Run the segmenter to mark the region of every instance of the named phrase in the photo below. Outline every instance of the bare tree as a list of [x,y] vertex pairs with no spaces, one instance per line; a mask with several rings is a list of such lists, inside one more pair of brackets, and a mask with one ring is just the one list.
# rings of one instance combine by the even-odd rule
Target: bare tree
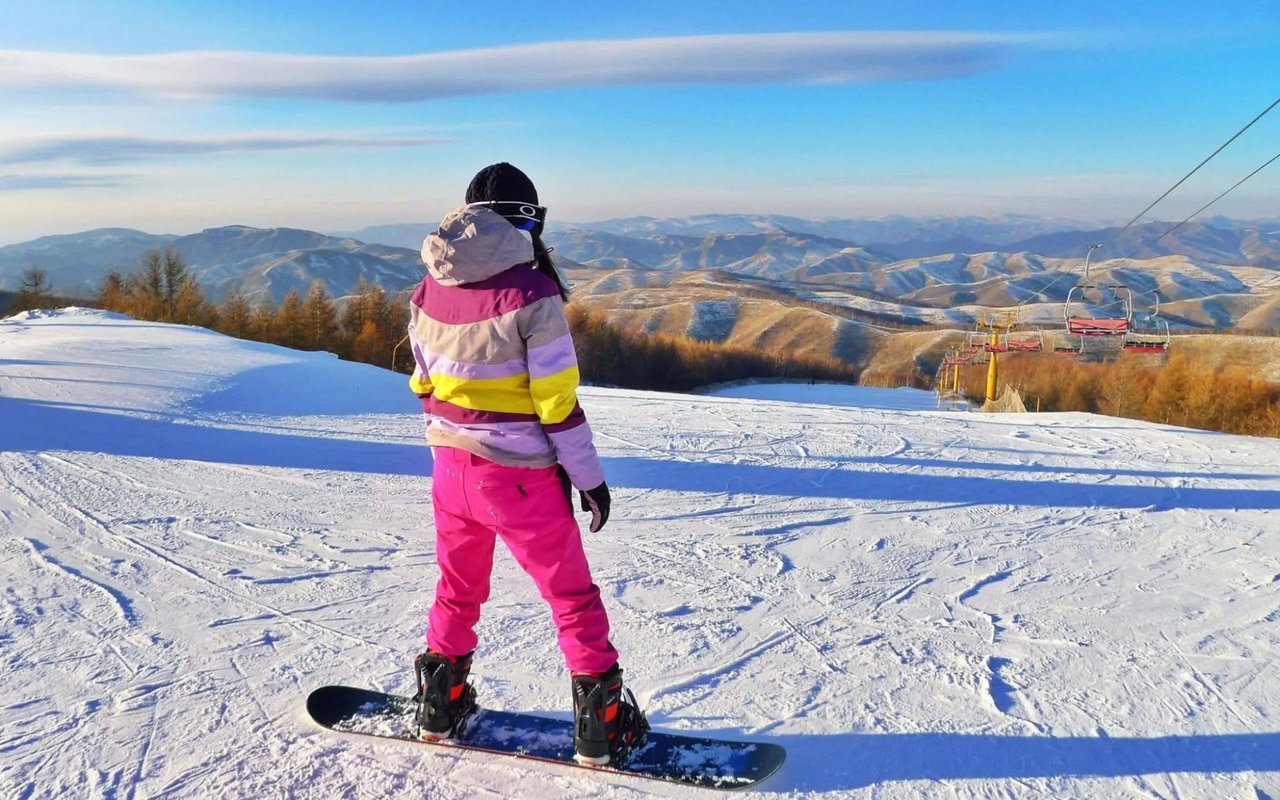
[[49,283],[47,271],[37,266],[31,266],[23,272],[19,288],[9,312],[16,313],[23,311],[48,307],[52,301],[51,288]]

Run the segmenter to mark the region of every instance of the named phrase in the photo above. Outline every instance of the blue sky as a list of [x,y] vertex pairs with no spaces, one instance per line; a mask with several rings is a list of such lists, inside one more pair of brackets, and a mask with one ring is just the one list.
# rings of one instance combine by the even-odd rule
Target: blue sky
[[[1280,95],[1280,3],[1270,2],[776,2],[331,2],[46,1],[0,4],[0,243],[97,227],[120,226],[177,234],[225,224],[346,229],[377,223],[435,221],[459,201],[471,175],[484,164],[507,159],[529,172],[556,220],[590,220],[616,216],[746,212],[832,217],[1028,214],[1091,221],[1126,221]],[[1277,108],[1151,213],[1178,221],[1280,151],[1280,112]],[[1245,218],[1280,216],[1280,166],[1272,165],[1212,210]]]

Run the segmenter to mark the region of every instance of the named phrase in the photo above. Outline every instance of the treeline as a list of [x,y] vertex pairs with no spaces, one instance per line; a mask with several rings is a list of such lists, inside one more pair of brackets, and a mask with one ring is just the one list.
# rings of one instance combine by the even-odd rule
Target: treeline
[[[1055,355],[1031,353],[1002,356],[999,364],[1000,384],[1017,390],[1029,410],[1054,411],[1082,411],[1230,433],[1280,437],[1280,385],[1273,384],[1240,367],[1209,368],[1174,350],[1163,365],[1153,365],[1147,356],[1124,354],[1112,362],[1085,363]],[[962,391],[979,403],[985,392],[986,367],[962,369]]]
[[[343,299],[340,310],[321,280],[312,283],[305,297],[293,290],[276,306],[267,297],[251,301],[239,292],[230,292],[220,304],[210,301],[178,250],[167,249],[147,252],[137,270],[129,274],[110,271],[92,299],[92,305],[137,319],[206,327],[231,336],[304,350],[329,351],[345,359],[411,372],[414,363],[409,347],[402,342],[408,322],[408,301],[406,293],[389,294],[377,285],[360,279],[354,295]],[[628,388],[680,391],[733,380],[780,378],[856,383],[859,374],[855,367],[837,359],[802,358],[780,352],[768,352],[668,336],[624,333],[600,314],[571,303],[568,313],[584,381]]]
[[391,367],[394,351],[398,368],[411,369],[412,354],[395,351],[397,342],[403,337],[408,321],[407,303],[389,296],[383,289],[360,278],[354,295],[344,301],[341,311],[322,280],[313,281],[305,297],[292,289],[277,306],[266,297],[251,301],[238,291],[230,292],[220,304],[209,301],[179,251],[170,249],[147,252],[138,270],[128,276],[114,271],[106,276],[93,301],[97,307],[125,314],[135,319],[201,326],[238,338],[281,345],[295,349],[332,352],[344,359]]
[[629,388],[671,391],[684,391],[713,384],[737,380],[778,378],[856,383],[859,374],[855,367],[837,359],[804,358],[780,352],[769,352],[656,334],[629,334],[610,323],[604,315],[572,303],[568,308],[568,316],[576,347],[580,371],[584,379],[593,383]]

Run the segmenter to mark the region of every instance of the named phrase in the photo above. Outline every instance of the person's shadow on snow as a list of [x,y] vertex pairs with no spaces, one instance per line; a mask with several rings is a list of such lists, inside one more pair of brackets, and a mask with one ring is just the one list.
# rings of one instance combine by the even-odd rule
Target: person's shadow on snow
[[[1203,472],[1139,469],[1116,466],[1113,472],[1093,467],[1076,470],[1068,466],[1043,467],[979,465],[1004,476],[969,475],[976,467],[964,461],[906,464],[895,470],[893,460],[848,458],[844,470],[827,465],[800,467],[636,457],[616,457],[602,459],[610,484],[621,489],[660,489],[678,492],[730,493],[954,505],[984,504],[1060,508],[1106,508],[1156,511],[1172,509],[1226,510],[1280,510],[1280,490],[1185,486],[1187,480],[1247,480],[1256,483],[1280,477],[1276,474],[1243,474],[1216,472],[1207,464]],[[907,470],[923,466],[948,470],[940,474]],[[1131,479],[1112,482],[1113,476]]]
[[760,740],[784,746],[789,755],[781,771],[760,788],[779,791],[822,791],[845,790],[898,781],[933,781],[1098,778],[1118,778],[1167,773],[1215,773],[1274,772],[1280,769],[1280,733],[1218,734],[1141,738],[1022,736],[946,733],[892,734],[861,733],[857,734],[764,736]]

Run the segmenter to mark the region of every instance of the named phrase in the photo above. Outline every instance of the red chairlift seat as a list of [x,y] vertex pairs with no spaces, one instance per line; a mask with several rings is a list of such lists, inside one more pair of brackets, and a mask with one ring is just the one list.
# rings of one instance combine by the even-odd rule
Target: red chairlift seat
[[[1077,336],[1102,337],[1125,336],[1130,332],[1133,310],[1132,293],[1126,286],[1117,284],[1088,283],[1088,262],[1086,261],[1086,282],[1074,287],[1068,292],[1063,314],[1067,334]],[[1101,316],[1085,316],[1077,312],[1073,314],[1073,306],[1084,308],[1086,294],[1098,293],[1105,296],[1109,292],[1114,298],[1101,304],[1108,308],[1118,306],[1123,313],[1108,313]],[[1090,254],[1096,247],[1091,245]]]
[[1045,340],[1043,332],[1033,330],[1011,336],[1008,341],[1009,350],[1017,352],[1028,352],[1043,351],[1045,348]]
[[1067,317],[1067,332],[1072,335],[1089,336],[1123,336],[1128,334],[1130,329],[1130,319],[1118,318],[1103,318]]

